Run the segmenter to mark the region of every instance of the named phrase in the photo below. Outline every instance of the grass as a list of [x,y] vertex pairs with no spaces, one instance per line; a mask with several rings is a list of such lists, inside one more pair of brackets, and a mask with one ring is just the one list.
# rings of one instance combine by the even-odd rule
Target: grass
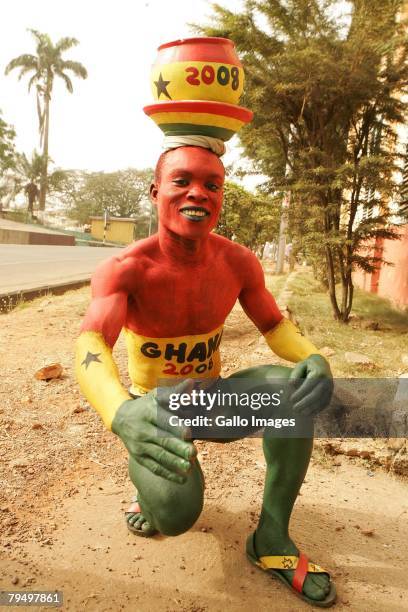
[[43,305],[46,299],[49,300],[52,296],[52,292],[47,291],[47,292],[38,297],[31,299],[25,300],[23,296],[21,298],[14,308],[14,310],[20,311],[29,308],[33,307],[35,308]]
[[76,289],[70,289],[61,293],[55,293],[51,290],[47,290],[43,293],[33,298],[27,298],[23,295],[20,295],[18,299],[15,303],[4,301],[4,303],[0,305],[0,315],[6,315],[12,312],[17,312],[31,308],[32,309],[43,307],[48,304],[50,300],[57,299],[62,297],[66,298],[75,295],[81,288]]
[[[408,312],[395,309],[389,301],[372,294],[356,289],[352,312],[354,316],[347,325],[334,320],[328,294],[308,271],[300,271],[289,282],[289,288],[293,293],[288,302],[289,307],[293,312],[303,333],[309,337],[319,348],[328,347],[336,353],[329,359],[336,377],[388,377],[397,376],[408,368],[402,363],[401,356],[408,353]],[[356,352],[364,354],[373,361],[373,365],[359,365],[349,364],[345,358],[345,352]],[[373,324],[378,324],[378,330],[368,328]],[[275,283],[278,285],[284,277],[277,277]],[[273,281],[273,277],[268,276],[268,280]]]
[[379,297],[374,294],[357,289],[353,313],[359,317],[370,319],[379,323],[380,327],[382,325],[390,326],[396,330],[400,329],[403,333],[408,331],[408,310],[398,310],[393,307],[389,300]]
[[45,299],[50,299],[53,295],[51,291],[47,291],[36,298],[26,299],[22,293],[16,302],[12,302],[12,300],[7,300],[7,298],[4,299],[2,304],[0,304],[0,314],[7,314],[13,311],[19,311],[24,310],[28,308],[34,307],[38,307],[39,305],[43,304]]
[[267,271],[266,276],[266,284],[268,289],[273,295],[276,299],[279,295],[287,279],[288,275],[284,274],[280,275],[270,274]]

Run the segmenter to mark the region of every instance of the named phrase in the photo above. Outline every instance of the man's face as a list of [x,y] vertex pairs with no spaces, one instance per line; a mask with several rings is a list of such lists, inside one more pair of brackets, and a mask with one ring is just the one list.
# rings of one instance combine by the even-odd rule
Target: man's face
[[152,202],[157,206],[160,224],[174,233],[183,237],[193,239],[203,237],[208,234],[216,226],[222,205],[224,177],[225,173],[223,165],[217,156],[206,149],[198,147],[180,147],[167,153],[164,159],[159,183],[152,186],[151,191]]

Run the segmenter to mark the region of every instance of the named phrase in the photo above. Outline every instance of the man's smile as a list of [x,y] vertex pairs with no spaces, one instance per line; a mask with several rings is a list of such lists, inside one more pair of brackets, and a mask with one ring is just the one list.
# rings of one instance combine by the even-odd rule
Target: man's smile
[[201,221],[210,215],[210,212],[206,209],[202,207],[192,206],[186,206],[178,210],[182,215],[190,220],[195,221]]

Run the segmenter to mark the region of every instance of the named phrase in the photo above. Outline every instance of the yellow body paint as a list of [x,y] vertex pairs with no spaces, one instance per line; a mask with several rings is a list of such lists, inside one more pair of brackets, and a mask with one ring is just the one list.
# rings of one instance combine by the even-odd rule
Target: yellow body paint
[[125,400],[131,399],[130,395],[121,384],[118,369],[112,357],[112,351],[100,333],[92,331],[82,332],[76,342],[75,371],[81,390],[90,403],[101,416],[107,428],[111,430],[111,424],[118,409]]
[[315,346],[312,342],[302,335],[299,329],[290,321],[284,318],[271,330],[264,335],[268,345],[276,355],[288,361],[296,363],[305,359],[313,354],[322,354]]

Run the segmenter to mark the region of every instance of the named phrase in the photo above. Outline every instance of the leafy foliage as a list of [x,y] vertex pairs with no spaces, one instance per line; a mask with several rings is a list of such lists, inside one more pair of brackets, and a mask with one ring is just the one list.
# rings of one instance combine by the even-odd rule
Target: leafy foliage
[[4,120],[1,116],[1,110],[0,112],[0,178],[6,170],[14,168],[15,164],[16,156],[15,144],[14,142],[16,134],[14,128],[8,124]]
[[110,173],[98,172],[89,173],[81,171],[69,171],[62,177],[59,185],[56,189],[60,200],[64,205],[70,217],[81,224],[88,224],[90,216],[102,216],[106,209],[111,216],[132,217],[147,216],[148,210],[147,198],[153,172],[152,170],[138,170],[129,168],[125,170]]
[[12,170],[15,168],[16,161],[15,136],[16,135],[13,127],[8,124],[2,117],[0,112],[0,210],[2,210],[4,201],[10,200],[13,195],[10,175]]
[[233,182],[226,182],[224,188],[224,198],[222,210],[216,232],[230,239],[233,239],[254,251],[264,245],[266,241],[276,238],[279,228],[279,213],[280,203],[271,198],[260,194],[255,195]]
[[[23,189],[28,197],[29,205],[29,211],[33,213],[33,206],[34,202],[38,197],[40,193],[39,187],[44,165],[43,156],[37,150],[33,150],[30,160],[25,153],[17,154],[14,176],[14,181],[15,185],[14,190],[16,194]],[[47,174],[47,180],[48,192],[52,194],[58,190],[61,184],[66,179],[66,172],[58,168]]]
[[[23,189],[28,198],[29,212],[33,213],[34,201],[38,199],[40,178],[43,170],[43,156],[35,149],[30,158],[24,153],[18,153],[13,149],[13,154],[11,159],[7,165],[7,171],[5,179],[2,185],[0,182],[0,196],[6,197],[8,202],[15,198]],[[51,195],[59,191],[61,185],[66,179],[66,172],[59,168],[57,168],[47,174],[48,190]]]
[[402,181],[400,187],[399,201],[402,215],[408,223],[408,142],[405,147],[405,153],[403,163],[403,168]]
[[[396,127],[406,121],[406,105],[403,100],[408,78],[406,23],[398,17],[403,7],[403,0],[355,0],[349,3],[351,13],[349,22],[335,15],[339,5],[336,0],[246,0],[243,12],[238,14],[214,4],[213,25],[199,29],[209,35],[226,36],[235,41],[246,69],[246,93],[243,102],[254,111],[254,120],[239,133],[246,154],[256,162],[258,170],[269,177],[269,191],[291,190],[290,225],[293,241],[299,243],[318,271],[325,261],[323,279],[327,284],[335,318],[347,321],[352,307],[353,292],[352,271],[356,266],[371,271],[379,261],[368,252],[363,257],[362,248],[367,240],[379,237],[396,237],[395,229],[389,224],[391,199],[395,196],[399,161]],[[338,296],[337,280],[341,282],[341,297]]]

